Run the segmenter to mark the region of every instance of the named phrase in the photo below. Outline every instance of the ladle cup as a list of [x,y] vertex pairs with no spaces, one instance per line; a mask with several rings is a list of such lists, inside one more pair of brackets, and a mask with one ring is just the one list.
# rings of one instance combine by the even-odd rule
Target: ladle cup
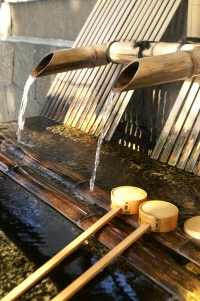
[[[140,227],[138,228],[102,258],[94,265],[85,272],[54,298],[53,297],[52,301],[62,301],[67,300],[71,297],[89,281],[101,271],[105,267],[126,249],[141,236],[147,231],[166,232],[170,231],[176,228],[178,217],[178,208],[174,205],[170,203],[162,201],[156,200],[141,203],[139,207],[139,218]],[[124,198],[120,198],[124,195],[124,187],[119,187],[111,191],[111,204],[112,210],[121,203],[123,210],[127,211],[131,208],[135,208],[134,210],[138,211],[138,208],[133,203],[125,201],[124,205]]]
[[[113,199],[112,206],[112,210],[106,214],[90,227],[81,234],[68,245],[58,253],[26,279],[22,282],[4,297],[0,301],[10,301],[15,300],[32,286],[50,271],[63,260],[69,255],[87,239],[95,233],[107,223],[115,216],[120,213],[125,214],[137,214],[138,212],[139,205],[144,202],[147,198],[147,193],[143,190],[139,188],[131,186],[122,186],[117,189],[112,191]],[[60,301],[62,299],[56,299]],[[124,195],[124,198],[121,196]]]

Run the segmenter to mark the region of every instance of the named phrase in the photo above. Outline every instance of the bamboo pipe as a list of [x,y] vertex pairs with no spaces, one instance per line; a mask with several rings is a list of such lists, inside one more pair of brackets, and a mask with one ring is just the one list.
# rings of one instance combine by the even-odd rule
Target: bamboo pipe
[[106,55],[106,44],[101,44],[99,45],[92,45],[88,46],[69,49],[58,50],[54,52],[47,54],[31,73],[31,76],[35,77],[39,77],[58,73],[80,69],[85,68],[93,68],[97,66],[107,65],[109,62]]
[[[128,63],[132,61],[137,58],[141,47],[137,46],[135,48],[134,44],[137,45],[142,45],[142,40],[141,42],[133,41],[132,42],[128,41],[123,42],[121,41],[116,41],[109,43],[107,47],[107,52],[108,60],[113,63],[124,64]],[[145,57],[155,56],[170,53],[176,52],[179,50],[191,50],[195,48],[196,47],[200,47],[200,44],[194,43],[195,44],[190,43],[186,43],[182,45],[181,43],[176,43],[156,42],[152,42],[144,41],[143,47],[145,48],[142,52],[142,56]]]
[[[83,47],[59,50],[50,53],[45,56],[31,73],[31,76],[36,77],[40,77],[63,72],[86,68],[93,68],[97,66],[107,65],[111,62],[117,64],[126,64],[132,61],[137,57],[141,47],[134,47],[134,41],[130,42],[126,41],[114,41],[107,44],[103,44],[91,45]],[[174,52],[176,52],[181,43],[176,43],[148,42],[148,49],[144,49],[142,53],[144,57],[145,56],[151,56]],[[181,50],[190,50],[197,46],[197,44],[186,44],[182,46]]]
[[[37,270],[6,295],[1,301],[11,301],[15,300],[31,287],[44,276],[69,255],[77,248],[87,239],[99,230],[115,216],[120,213],[125,214],[134,214],[138,213],[138,209],[140,204],[147,200],[147,193],[143,190],[139,188],[130,186],[124,186],[119,188],[125,196],[125,199],[115,199],[112,205],[112,209],[105,215],[81,234],[68,245]],[[145,226],[141,228],[148,231],[149,227]],[[143,235],[144,230],[139,232]]]
[[147,87],[164,83],[187,79],[196,76],[200,75],[200,48],[198,47],[190,51],[183,51],[152,57],[140,59],[134,61],[124,68],[119,76],[115,82],[113,86],[113,93],[119,93],[125,91],[133,90],[137,88]]
[[[174,205],[170,203],[162,201],[157,200],[155,201],[150,201],[140,204],[139,209],[139,218],[140,226],[109,252],[94,265],[86,271],[54,298],[53,297],[52,301],[65,301],[70,298],[87,283],[118,256],[130,246],[139,238],[145,233],[150,230],[151,231],[165,232],[174,230],[176,228],[178,216],[178,208]],[[123,187],[118,187],[112,190],[111,194],[112,208],[119,204],[120,201],[123,201],[124,196],[126,193]]]

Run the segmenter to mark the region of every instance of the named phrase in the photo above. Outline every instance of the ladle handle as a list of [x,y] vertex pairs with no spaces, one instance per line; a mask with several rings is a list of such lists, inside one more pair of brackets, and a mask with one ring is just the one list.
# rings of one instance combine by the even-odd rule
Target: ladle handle
[[121,211],[121,207],[116,207],[111,210],[85,231],[81,234],[63,249],[37,270],[35,272],[22,282],[10,292],[3,298],[2,297],[1,301],[11,301],[15,300],[32,286],[38,281],[69,255],[87,239],[93,234],[96,232],[115,216]]
[[55,297],[51,300],[54,301],[63,301],[67,300],[71,297],[88,282],[113,260],[119,255],[134,242],[141,236],[151,228],[150,224],[145,223],[138,228],[115,247],[101,259],[94,265],[90,268],[73,282],[60,293]]

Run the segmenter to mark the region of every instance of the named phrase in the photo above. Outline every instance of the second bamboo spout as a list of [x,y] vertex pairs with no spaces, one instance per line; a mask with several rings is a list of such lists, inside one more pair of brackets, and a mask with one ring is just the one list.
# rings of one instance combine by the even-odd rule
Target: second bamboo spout
[[183,51],[160,55],[147,58],[138,59],[132,62],[125,67],[114,83],[114,87],[113,92],[118,93],[125,91],[166,83],[185,79],[200,75],[200,48],[198,47],[188,51]]

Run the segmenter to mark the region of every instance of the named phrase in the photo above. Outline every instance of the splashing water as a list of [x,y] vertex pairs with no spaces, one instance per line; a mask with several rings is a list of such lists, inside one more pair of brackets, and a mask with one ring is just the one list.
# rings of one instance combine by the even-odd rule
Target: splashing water
[[100,135],[98,141],[96,153],[95,158],[95,166],[93,171],[92,176],[90,180],[90,190],[93,191],[94,187],[94,183],[96,178],[96,174],[97,168],[99,163],[100,151],[104,136],[104,126],[107,119],[114,96],[114,95],[113,91],[111,91],[107,98],[106,102],[105,102],[103,110],[102,119]]
[[20,107],[18,118],[18,130],[16,134],[17,134],[17,140],[20,144],[21,140],[21,132],[24,126],[25,119],[23,117],[26,107],[28,99],[28,94],[30,87],[36,79],[37,78],[30,75],[25,85],[24,90]]

